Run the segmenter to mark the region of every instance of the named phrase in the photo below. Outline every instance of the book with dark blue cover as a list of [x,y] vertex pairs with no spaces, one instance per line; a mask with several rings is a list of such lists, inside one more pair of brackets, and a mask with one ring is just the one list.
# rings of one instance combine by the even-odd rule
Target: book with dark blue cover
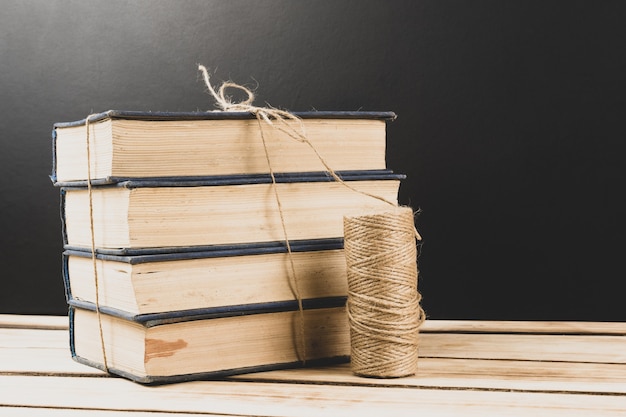
[[[145,112],[113,110],[89,116],[90,155],[92,163],[90,178],[101,183],[112,182],[117,178],[200,177],[220,175],[256,174],[268,172],[268,156],[275,172],[321,171],[329,167],[335,171],[385,169],[386,124],[397,116],[391,112],[328,112],[324,111],[294,112],[302,123],[274,121],[273,125],[258,122],[253,114],[245,112]],[[56,185],[86,180],[88,176],[87,163],[87,136],[86,119],[54,124],[52,138],[53,167],[51,178]],[[282,128],[293,129],[291,134],[283,132]]]
[[[285,239],[271,177],[265,174],[193,178],[123,179],[111,184],[92,187],[92,200],[95,243],[98,250],[148,249],[152,251],[174,251],[180,248],[277,241]],[[296,240],[339,238],[343,235],[343,216],[384,209],[396,204],[400,182],[405,176],[388,170],[338,172],[343,182],[338,182],[326,172],[295,173],[275,175],[276,191],[280,197],[285,225],[289,239]],[[61,188],[61,206],[64,245],[69,248],[89,248],[91,243],[91,229],[89,213],[90,201],[85,183]]]
[[[63,278],[68,302],[81,301],[96,302],[94,261],[98,270],[99,302],[100,307],[126,312],[131,315],[162,314],[188,315],[193,311],[209,308],[226,308],[231,305],[263,304],[293,300],[296,295],[293,283],[297,281],[301,298],[327,298],[347,296],[347,275],[342,238],[305,241],[290,241],[290,255],[284,242],[267,242],[233,245],[224,245],[167,252],[149,252],[145,250],[128,251],[122,254],[96,252],[94,260],[91,251],[68,249],[63,254]],[[295,274],[291,269],[292,262]]]
[[205,379],[213,379],[238,374],[296,367],[348,362],[350,352],[349,327],[345,310],[345,296],[324,299],[302,300],[302,311],[295,300],[254,305],[231,306],[187,312],[183,315],[173,313],[133,316],[120,311],[103,307],[98,308],[92,303],[70,300],[70,347],[73,360],[145,384],[160,384]]
[[[225,111],[204,111],[182,112],[152,111],[114,110],[109,110],[88,116],[89,122],[95,122],[106,119],[117,119],[159,121],[194,120],[245,120],[256,119],[255,115],[249,112]],[[395,120],[397,116],[394,112],[386,111],[297,111],[291,113],[295,116],[301,119],[318,119],[335,120],[348,119],[365,120],[367,119],[389,121]],[[67,122],[58,122],[54,124],[54,128],[59,128],[79,126],[84,126],[86,122],[87,117],[79,120]]]

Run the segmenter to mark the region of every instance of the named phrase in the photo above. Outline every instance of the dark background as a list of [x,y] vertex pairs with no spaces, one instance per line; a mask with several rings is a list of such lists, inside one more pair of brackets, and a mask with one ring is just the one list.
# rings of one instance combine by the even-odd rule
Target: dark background
[[210,110],[215,108],[197,73],[197,63],[210,67],[216,81],[228,80],[257,87],[257,105],[269,104],[291,110],[391,110],[400,117],[388,127],[388,167],[409,176],[401,188],[400,201],[422,211],[417,223],[425,241],[420,259],[420,288],[428,316],[441,319],[626,320],[622,282],[624,278],[624,172],[626,89],[626,3],[618,1],[347,1],[343,0],[311,1],[120,1],[0,0],[0,180],[1,262],[0,313],[64,314],[66,310],[61,277],[61,234],[57,191],[48,179],[51,169],[51,130],[53,122],[78,120],[90,113],[111,109],[166,111]]

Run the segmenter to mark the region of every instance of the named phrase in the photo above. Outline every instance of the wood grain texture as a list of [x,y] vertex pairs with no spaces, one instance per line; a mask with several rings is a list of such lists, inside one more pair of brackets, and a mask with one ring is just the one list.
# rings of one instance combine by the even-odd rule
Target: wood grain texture
[[389,379],[362,378],[353,375],[348,365],[255,373],[213,381],[201,381],[151,387],[140,385],[74,362],[69,353],[67,329],[44,328],[56,319],[17,318],[4,319],[10,326],[0,327],[0,415],[46,417],[90,415],[95,417],[200,416],[352,416],[356,415],[433,416],[626,416],[626,336],[621,336],[620,323],[446,322],[426,322],[420,337],[420,356],[417,373],[414,377]]
[[419,352],[422,357],[493,359],[504,359],[546,361],[589,362],[606,363],[626,363],[626,336],[595,336],[587,335],[581,336],[569,335],[501,334],[464,334],[444,333],[430,334],[421,334]]
[[156,387],[144,387],[122,379],[13,376],[0,376],[0,405],[38,407],[127,411],[157,411],[218,414],[239,414],[253,416],[330,416],[383,415],[406,416],[420,414],[431,416],[460,415],[477,416],[505,415],[526,416],[530,413],[557,416],[582,416],[591,415],[616,416],[626,414],[626,397],[588,394],[509,392],[502,391],[421,389],[402,387],[376,387],[271,383],[216,381],[179,384]]
[[29,315],[0,314],[0,328],[16,328],[39,329],[68,329],[69,325],[68,317],[64,316]]
[[236,376],[231,379],[247,381],[286,382],[296,383],[335,384],[359,386],[408,387],[418,388],[528,391],[560,393],[565,392],[626,395],[626,365],[573,363],[494,360],[420,358],[417,375],[411,377],[381,380],[358,377],[352,374],[347,364],[330,367],[275,371]]
[[620,322],[584,322],[580,321],[576,322],[568,321],[485,321],[463,320],[426,320],[419,331],[426,333],[431,332],[467,332],[490,333],[529,333],[552,334],[589,334],[594,335],[603,334],[626,335],[626,323]]

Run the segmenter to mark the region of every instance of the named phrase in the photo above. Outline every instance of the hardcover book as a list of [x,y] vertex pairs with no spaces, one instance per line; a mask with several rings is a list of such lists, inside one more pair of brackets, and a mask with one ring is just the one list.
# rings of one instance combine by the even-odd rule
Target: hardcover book
[[[252,176],[218,177],[202,180],[148,180],[126,181],[107,186],[92,187],[93,228],[95,247],[105,249],[134,248],[168,248],[280,241],[285,239],[271,180],[267,175]],[[344,183],[338,182],[324,173],[288,174],[276,177],[276,189],[280,196],[284,221],[290,240],[337,238],[343,236],[343,216],[370,212],[396,203],[400,180],[405,176],[382,170],[341,173]],[[64,187],[62,191],[62,216],[64,220],[64,236],[66,246],[87,248],[91,246],[90,201],[88,188]],[[387,201],[378,200],[371,195],[380,197]]]
[[[285,242],[271,242],[263,244],[235,245],[214,247],[203,251],[182,251],[171,253],[146,253],[142,250],[123,255],[96,253],[96,265],[98,276],[99,306],[122,310],[134,315],[202,309],[247,304],[261,304],[293,300],[296,293],[293,280],[297,280],[297,287],[301,297],[308,299],[347,296],[346,266],[342,239],[326,239],[317,241],[294,241],[290,244],[296,277],[292,276]],[[94,268],[91,251],[65,250],[64,255],[64,281],[68,300],[96,302]]]
[[250,372],[295,367],[303,365],[337,363],[349,360],[350,346],[348,321],[345,312],[345,297],[324,299],[303,300],[302,316],[295,301],[208,309],[190,315],[178,316],[172,314],[134,315],[106,308],[100,309],[100,321],[93,304],[70,299],[70,345],[72,356],[78,362],[102,369],[105,362],[102,345],[106,354],[106,367],[109,372],[145,384],[166,383],[219,377]]
[[[202,112],[180,113],[119,111],[112,110],[89,117],[91,157],[91,179],[109,183],[117,178],[130,178],[231,175],[236,174],[254,174],[268,172],[268,164],[261,137],[262,129],[274,172],[320,171],[325,169],[318,156],[307,145],[272,127],[260,124],[253,115],[246,112]],[[386,122],[396,117],[392,112],[316,112],[293,113],[301,119],[307,139],[334,171],[385,169]],[[87,180],[87,131],[84,119],[74,122],[56,123],[53,128],[53,171],[51,177],[55,184]],[[292,121],[288,121],[296,130],[301,127]]]

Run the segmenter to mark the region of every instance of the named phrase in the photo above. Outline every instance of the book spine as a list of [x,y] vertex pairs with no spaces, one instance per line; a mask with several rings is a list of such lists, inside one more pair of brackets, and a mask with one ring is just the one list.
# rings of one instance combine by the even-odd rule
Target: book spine
[[60,188],[60,209],[61,231],[62,242],[65,247],[68,243],[67,222],[65,207],[65,202],[67,190]]
[[72,294],[69,273],[69,257],[64,253],[62,256],[62,277],[64,286],[65,296],[66,302],[69,303],[72,298]]
[[51,135],[52,143],[52,171],[50,177],[51,180],[53,184],[57,184],[57,151],[56,153],[57,147],[57,135],[56,128],[53,128]]

